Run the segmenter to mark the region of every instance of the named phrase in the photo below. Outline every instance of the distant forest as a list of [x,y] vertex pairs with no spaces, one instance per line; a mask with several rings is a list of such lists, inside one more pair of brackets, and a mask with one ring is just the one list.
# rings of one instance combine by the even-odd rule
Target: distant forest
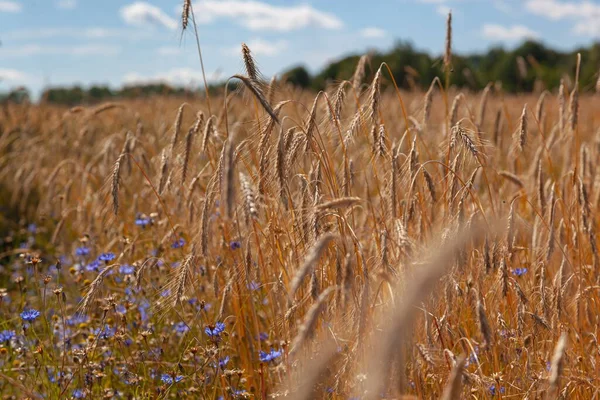
[[[490,82],[500,81],[505,92],[528,92],[554,89],[558,87],[561,79],[572,80],[576,67],[576,54],[581,53],[582,61],[580,79],[580,91],[592,91],[599,84],[600,58],[600,43],[568,52],[557,51],[535,41],[527,41],[512,51],[499,47],[494,47],[484,53],[467,55],[454,54],[452,60],[451,85],[474,90],[480,90]],[[388,64],[398,85],[406,89],[426,89],[437,75],[444,82],[443,64],[440,57],[436,58],[425,52],[417,50],[411,43],[400,41],[388,52],[372,52],[367,69],[367,78],[372,77],[376,68],[384,61]],[[155,95],[196,96],[202,92],[197,89],[193,90],[159,83],[154,84],[127,86],[117,90],[104,86],[93,86],[89,88],[75,87],[56,87],[46,89],[41,96],[40,101],[70,105],[85,103],[94,103],[116,98],[128,98]],[[284,82],[304,88],[318,90],[326,88],[329,83],[351,78],[361,55],[357,54],[348,56],[330,64],[314,76],[303,66],[296,66],[282,73],[281,78]],[[2,95],[4,99],[21,101],[30,97],[26,90],[21,90]],[[217,92],[222,90],[224,84],[211,86],[210,91]]]

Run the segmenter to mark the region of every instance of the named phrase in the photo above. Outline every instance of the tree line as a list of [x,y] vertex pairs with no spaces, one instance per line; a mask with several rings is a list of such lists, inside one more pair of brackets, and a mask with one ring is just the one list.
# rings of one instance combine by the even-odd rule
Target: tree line
[[[513,50],[507,50],[501,47],[494,47],[483,53],[466,55],[454,54],[452,58],[452,65],[449,84],[472,90],[480,90],[490,82],[500,82],[505,92],[526,92],[556,89],[560,84],[561,79],[571,79],[575,72],[577,53],[581,54],[582,60],[580,76],[581,91],[592,90],[600,84],[599,72],[600,66],[600,42],[585,48],[581,48],[568,52],[554,50],[537,41],[527,41]],[[387,63],[398,85],[406,90],[426,89],[437,76],[445,83],[445,72],[441,57],[435,57],[414,47],[410,42],[398,41],[392,49],[386,52],[373,51],[369,56],[367,66],[367,83],[381,63]],[[68,87],[53,87],[45,89],[39,99],[43,102],[70,105],[99,102],[117,98],[147,97],[153,95],[161,95],[190,97],[203,95],[203,90],[171,86],[165,83],[131,85],[118,89],[113,89],[107,86],[95,86],[84,88],[80,86]],[[345,57],[328,65],[317,74],[311,75],[306,67],[300,65],[289,69],[280,75],[282,80],[292,85],[308,89],[321,90],[327,87],[330,83],[350,79],[353,75],[361,55],[357,54]],[[16,91],[0,94],[0,100],[21,101],[29,99],[29,94],[26,89],[20,88]],[[224,84],[213,84],[209,89],[214,93],[222,91]]]

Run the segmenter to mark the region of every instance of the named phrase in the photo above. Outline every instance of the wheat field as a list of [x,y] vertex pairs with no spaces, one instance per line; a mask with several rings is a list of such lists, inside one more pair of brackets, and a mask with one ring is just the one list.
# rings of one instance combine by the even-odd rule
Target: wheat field
[[[577,72],[554,93],[505,94],[500,83],[489,84],[483,92],[459,92],[448,79],[436,79],[426,93],[398,90],[385,65],[369,67],[368,56],[362,57],[353,76],[317,94],[276,81],[266,82],[257,71],[251,50],[244,45],[241,52],[246,71],[232,77],[239,90],[192,98],[154,97],[70,108],[43,104],[2,104],[0,128],[0,392],[4,398],[394,399],[492,399],[597,399],[600,353],[597,337],[600,320],[598,226],[600,171],[594,161],[600,157],[600,99],[592,93],[579,93]],[[444,62],[449,66],[451,54],[449,43]]]

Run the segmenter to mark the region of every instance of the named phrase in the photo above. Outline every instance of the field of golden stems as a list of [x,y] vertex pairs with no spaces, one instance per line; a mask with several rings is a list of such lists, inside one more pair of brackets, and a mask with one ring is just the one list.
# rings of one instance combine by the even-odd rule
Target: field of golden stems
[[501,398],[596,398],[600,383],[598,218],[600,195],[600,99],[563,85],[557,93],[506,95],[497,83],[480,93],[460,93],[435,81],[427,93],[399,93],[383,65],[366,79],[363,61],[352,78],[318,94],[259,80],[248,60],[239,91],[207,101],[154,98],[67,109],[48,105],[3,105],[0,126],[0,193],[2,206],[0,264],[0,391],[5,398],[292,398],[296,399]]

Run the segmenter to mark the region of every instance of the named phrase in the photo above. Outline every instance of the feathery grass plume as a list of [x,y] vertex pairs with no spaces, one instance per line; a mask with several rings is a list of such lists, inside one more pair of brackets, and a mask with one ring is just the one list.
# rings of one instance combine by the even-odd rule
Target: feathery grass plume
[[304,150],[305,152],[309,150],[312,139],[313,134],[317,124],[316,120],[317,116],[316,117],[317,111],[318,101],[320,97],[321,93],[320,91],[315,98],[312,105],[310,112],[309,117],[306,123],[305,133],[306,135],[306,142]]
[[362,201],[359,197],[342,197],[317,205],[317,211],[323,212],[330,209],[337,208],[344,208],[351,207]]
[[244,173],[240,172],[239,177],[241,187],[241,191],[244,199],[244,209],[247,223],[249,223],[250,219],[258,219],[258,208],[255,199],[254,191],[250,181]]
[[579,107],[579,91],[576,85],[571,94],[569,106],[569,123],[571,132],[575,132],[577,128],[578,121]]
[[565,115],[566,111],[565,107],[566,103],[566,90],[565,86],[564,79],[560,79],[560,83],[558,95],[559,109],[559,125],[561,132],[563,132],[565,127]]
[[484,89],[482,93],[481,98],[479,105],[478,114],[476,125],[479,126],[483,126],[483,125],[485,121],[485,116],[488,98],[491,88],[493,84],[492,82],[489,82]]
[[184,31],[187,29],[191,7],[191,0],[184,0],[183,3],[182,14],[181,18],[182,22],[182,30]]
[[186,286],[190,278],[190,271],[194,261],[195,257],[193,250],[181,263],[177,271],[177,274],[175,278],[175,289],[174,293],[175,295],[172,300],[171,305],[174,308],[184,297]]
[[544,180],[543,176],[542,163],[540,158],[537,164],[537,175],[536,177],[538,201],[542,216],[546,214],[546,198],[544,188]]
[[416,347],[419,354],[423,359],[429,366],[434,367],[435,363],[431,355],[423,345],[419,343],[417,343],[415,347]]
[[459,121],[452,129],[451,149],[453,148],[457,142],[471,154],[478,162],[478,156],[479,152],[475,144],[475,141],[469,135],[467,129],[463,128]]
[[366,64],[370,57],[366,54],[361,56],[359,60],[355,71],[353,75],[352,81],[352,85],[357,95],[359,94],[359,90],[365,76],[365,70]]
[[446,29],[445,51],[444,54],[444,65],[447,71],[451,71],[452,55],[452,12],[450,11],[447,16]]
[[233,277],[227,281],[227,282],[223,291],[221,302],[217,316],[217,320],[222,320],[224,316],[225,309],[227,302],[227,300],[232,290],[233,281]]
[[376,154],[380,157],[384,157],[387,153],[386,137],[386,133],[384,124],[380,124],[379,126],[376,150]]
[[78,308],[78,313],[86,313],[89,309],[89,307],[94,300],[97,296],[102,284],[103,280],[108,274],[109,272],[113,270],[115,266],[120,265],[116,263],[107,266],[99,272],[99,273],[89,286],[89,288],[86,294],[83,298]]
[[225,179],[223,180],[224,186],[222,192],[224,199],[223,204],[225,208],[224,213],[228,218],[231,218],[233,213],[234,189],[234,179],[235,159],[234,154],[235,148],[231,136],[224,144],[227,148],[225,153],[224,168],[223,174]]
[[316,266],[322,254],[326,249],[330,241],[335,240],[336,235],[328,233],[320,237],[308,254],[302,265],[297,271],[291,283],[289,295],[290,299],[293,299],[297,291],[300,287],[304,279]]
[[527,104],[524,104],[520,119],[519,128],[515,135],[515,147],[519,152],[523,152],[527,143]]
[[111,189],[113,204],[113,210],[115,215],[118,215],[119,207],[119,190],[121,167],[123,162],[124,162],[126,155],[125,151],[121,152],[114,165],[112,175],[112,182]]
[[430,194],[433,203],[437,202],[437,198],[435,186],[433,179],[429,173],[424,167],[422,170],[425,179],[426,185]]
[[167,178],[168,166],[168,153],[166,149],[163,149],[162,153],[161,154],[161,166],[160,171],[161,171],[159,179],[158,190],[159,195],[162,195],[163,191],[164,190]]
[[293,340],[290,347],[290,356],[294,356],[301,348],[306,341],[315,331],[318,318],[321,313],[325,308],[325,302],[327,298],[332,291],[337,290],[337,287],[332,286],[324,290],[318,297],[307,313],[302,324],[299,329],[297,334]]
[[[173,127],[173,134],[171,144],[171,152],[172,152],[178,140],[179,135],[181,127],[184,109],[187,104],[187,103],[183,102],[179,107]],[[184,8],[185,10],[185,5]]]
[[390,198],[389,201],[390,211],[390,215],[393,219],[397,217],[397,198],[396,187],[398,179],[398,151],[396,148],[392,153],[390,173],[389,182],[389,194]]
[[547,90],[544,90],[540,96],[536,105],[536,117],[538,122],[542,125],[542,121],[544,109],[545,101],[546,97],[550,94]]
[[236,74],[231,77],[232,78],[239,79],[253,94],[259,102],[263,108],[271,117],[278,125],[280,123],[278,118],[276,114],[271,107],[267,101],[261,89],[254,80],[242,75]]
[[462,390],[463,372],[466,362],[466,357],[461,354],[455,362],[441,398],[441,400],[460,400],[462,397]]
[[422,129],[426,129],[431,113],[431,109],[433,101],[433,95],[435,88],[436,81],[439,81],[439,78],[436,77],[431,83],[428,90],[425,95],[423,105],[423,117],[421,125],[422,125]]
[[381,98],[380,88],[381,78],[381,66],[377,71],[371,85],[371,90],[369,96],[370,113],[371,115],[373,125],[379,125],[379,109]]
[[345,85],[348,81],[342,81],[339,85],[334,97],[333,114],[332,116],[334,120],[333,122],[339,122],[341,118],[342,106],[343,108],[346,93],[344,89],[345,89]]
[[215,117],[214,116],[210,116],[207,121],[203,132],[202,147],[202,152],[206,153],[207,147],[210,137],[213,132],[213,121]]
[[498,146],[500,145],[500,140],[502,129],[502,109],[499,108],[497,111],[495,120],[494,124],[493,139],[495,145]]
[[287,208],[286,184],[285,165],[285,155],[286,153],[285,142],[287,134],[283,130],[283,126],[281,126],[280,131],[278,136],[277,147],[277,153],[274,168],[275,169],[274,174],[277,178],[278,190],[279,197],[283,205]]
[[461,103],[464,99],[464,93],[460,93],[455,96],[451,107],[450,116],[450,127],[454,127],[456,125],[458,117],[458,109]]
[[185,139],[185,145],[183,159],[182,173],[181,184],[184,186],[187,175],[189,161],[194,138],[204,121],[204,115],[201,111],[197,113],[197,117],[195,122],[190,129],[189,129]]
[[311,297],[315,300],[318,298],[320,290],[320,285],[318,277],[314,268],[311,274],[310,285],[310,291]]
[[555,347],[551,362],[549,382],[549,392],[550,396],[557,397],[560,384],[560,377],[563,371],[563,367],[566,347],[567,339],[567,333],[563,332],[560,337]]
[[489,323],[483,304],[479,298],[477,304],[477,310],[478,324],[482,335],[484,339],[484,345],[483,343],[484,348],[489,348],[492,344],[492,331],[490,327]]
[[511,173],[508,171],[499,171],[498,174],[499,175],[513,183],[521,188],[524,188],[524,184],[522,180],[516,175]]
[[258,68],[257,70],[256,64],[252,56],[249,48],[246,43],[242,43],[241,45],[243,61],[247,75],[252,81],[258,82],[259,78]]

